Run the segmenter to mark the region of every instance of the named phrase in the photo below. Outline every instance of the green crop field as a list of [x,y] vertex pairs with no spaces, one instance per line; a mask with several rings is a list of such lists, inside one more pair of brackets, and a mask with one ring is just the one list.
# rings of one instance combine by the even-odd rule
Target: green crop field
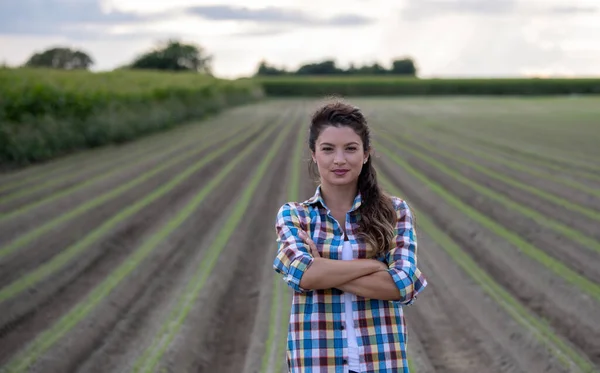
[[[302,201],[313,195],[316,185],[306,171],[309,158],[306,139],[310,113],[321,101],[311,98],[269,98],[253,103],[256,86],[243,81],[231,83],[232,95],[245,92],[209,117],[168,128],[116,146],[94,148],[0,174],[0,372],[164,372],[283,373],[291,291],[271,268],[276,249],[274,221],[278,208],[287,201]],[[405,309],[409,329],[408,354],[413,372],[596,372],[600,370],[600,112],[597,97],[363,97],[348,98],[368,115],[374,142],[373,159],[380,183],[387,192],[407,200],[416,213],[419,265],[431,284],[414,305]],[[192,100],[212,83],[183,80],[162,88],[156,79],[138,75],[136,83],[126,84],[115,74],[112,81],[98,80],[91,90],[71,80],[59,89],[70,97],[100,100],[117,84],[125,102],[155,103],[160,91]],[[74,108],[50,106],[38,110],[53,110],[53,122],[72,117]],[[35,101],[22,98],[20,113]],[[34,84],[14,91],[35,93]],[[40,93],[53,85],[40,79]],[[128,119],[133,122],[145,117],[138,111]],[[160,109],[170,114],[177,103]],[[18,106],[4,101],[2,108]]]
[[262,88],[253,82],[224,80],[191,73],[173,73],[138,71],[117,71],[102,73],[93,73],[85,71],[65,71],[49,69],[0,69],[0,166],[8,167],[21,166],[48,160],[80,150],[130,141],[142,136],[172,128],[188,121],[204,118],[226,108],[255,101],[263,97]]
[[268,76],[260,77],[253,80],[261,85],[267,95],[279,97],[287,96],[294,97],[300,96],[315,97],[333,95],[360,97],[365,96],[411,96],[418,95],[422,96],[459,95],[509,95],[532,96],[586,94],[600,94],[600,79],[594,78],[566,79],[561,78],[549,79],[525,78],[502,78],[490,79],[484,78],[442,79],[432,78],[428,79],[403,77],[390,75],[370,76],[354,76]]

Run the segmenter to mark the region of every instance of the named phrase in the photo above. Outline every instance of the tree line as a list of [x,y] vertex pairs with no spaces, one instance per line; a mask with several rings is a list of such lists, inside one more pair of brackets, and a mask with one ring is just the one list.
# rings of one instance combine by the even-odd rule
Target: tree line
[[[129,64],[120,67],[117,69],[145,69],[179,71],[192,71],[212,75],[212,58],[201,46],[172,39],[158,44],[152,49],[138,56]],[[35,53],[24,63],[23,67],[39,67],[69,70],[89,70],[95,62],[91,55],[83,50],[60,46],[50,48],[42,52]]]
[[[171,39],[165,42],[160,43],[150,50],[138,56],[130,63],[120,67],[117,69],[144,69],[178,71],[192,71],[212,75],[212,63],[213,57],[207,53],[205,49],[198,45]],[[368,64],[361,66],[351,65],[345,69],[337,66],[335,61],[329,60],[304,64],[295,70],[288,70],[270,65],[265,61],[261,61],[254,75],[258,76],[297,75],[394,75],[417,76],[417,68],[412,58],[402,58],[393,60],[389,69],[378,63]],[[89,70],[95,62],[91,55],[83,50],[60,46],[51,48],[34,54],[25,62],[24,67],[39,67],[72,70],[78,69]]]
[[346,69],[338,67],[334,60],[327,60],[320,62],[304,64],[295,70],[280,69],[270,65],[265,61],[261,61],[255,76],[312,75],[394,75],[417,76],[417,68],[412,58],[393,59],[390,69],[388,69],[378,63],[368,64],[362,66],[358,66],[352,64]]

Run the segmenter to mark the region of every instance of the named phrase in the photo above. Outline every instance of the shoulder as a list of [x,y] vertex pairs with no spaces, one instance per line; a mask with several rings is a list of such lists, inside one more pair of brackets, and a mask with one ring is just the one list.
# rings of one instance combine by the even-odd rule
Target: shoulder
[[312,198],[302,201],[289,201],[280,206],[279,213],[292,213],[302,215],[310,213],[310,211],[316,208],[315,197],[310,197]]
[[277,219],[293,217],[301,217],[306,215],[308,205],[303,202],[288,201],[279,207],[277,214]]
[[406,200],[400,197],[392,195],[389,196],[392,202],[394,208],[398,217],[401,218],[409,217],[412,218],[413,212]]
[[406,210],[410,209],[410,208],[408,204],[403,198],[397,196],[391,195],[389,196],[396,211]]

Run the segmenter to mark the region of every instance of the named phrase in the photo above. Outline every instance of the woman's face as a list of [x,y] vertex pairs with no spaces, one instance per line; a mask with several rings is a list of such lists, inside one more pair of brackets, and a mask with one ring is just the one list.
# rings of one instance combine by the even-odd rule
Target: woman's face
[[343,185],[356,182],[357,181],[363,166],[368,157],[368,152],[363,152],[363,143],[360,137],[356,134],[352,128],[345,126],[340,127],[326,126],[317,139],[315,145],[315,151],[312,155],[313,160],[317,165],[322,182],[332,185]]

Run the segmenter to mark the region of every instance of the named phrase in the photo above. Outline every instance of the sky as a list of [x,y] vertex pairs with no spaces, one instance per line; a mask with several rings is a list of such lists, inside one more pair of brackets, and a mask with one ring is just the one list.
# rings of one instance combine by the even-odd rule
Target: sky
[[232,78],[253,75],[262,59],[279,68],[295,69],[303,64],[332,59],[341,67],[376,63],[389,67],[393,59],[408,57],[415,59],[420,77],[600,76],[600,0],[423,0],[224,0],[218,1],[188,0],[0,0],[0,61],[12,66],[24,63],[32,54],[54,46],[66,46],[83,50],[91,55],[95,62],[93,71],[109,70],[131,62],[134,58],[170,38],[200,45],[212,58],[213,73],[219,77]]

